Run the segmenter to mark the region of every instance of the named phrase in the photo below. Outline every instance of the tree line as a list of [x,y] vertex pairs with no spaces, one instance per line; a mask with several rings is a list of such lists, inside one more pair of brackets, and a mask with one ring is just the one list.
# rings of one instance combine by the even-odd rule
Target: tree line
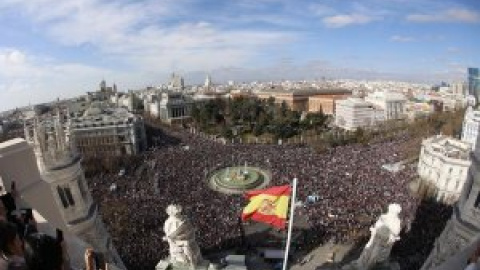
[[287,138],[300,134],[306,130],[311,130],[322,131],[328,128],[329,117],[322,112],[303,114],[297,111],[291,110],[285,102],[280,103],[276,103],[273,97],[264,100],[241,97],[230,99],[220,99],[210,100],[204,103],[194,105],[192,109],[192,118],[194,126],[204,132],[210,134],[218,134],[228,139],[238,136],[249,134],[256,136],[269,135],[273,136],[278,139]]

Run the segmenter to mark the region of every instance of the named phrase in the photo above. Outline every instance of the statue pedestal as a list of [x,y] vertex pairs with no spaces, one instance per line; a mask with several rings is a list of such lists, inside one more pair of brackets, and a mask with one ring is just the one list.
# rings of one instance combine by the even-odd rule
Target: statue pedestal
[[194,268],[189,265],[180,263],[173,263],[168,259],[159,261],[154,270],[220,270],[218,269],[227,270],[246,270],[247,268],[245,264],[245,255],[228,255],[225,259],[225,265],[221,265],[213,264],[206,260],[205,260]]
[[204,261],[195,267],[193,267],[187,264],[177,263],[172,263],[168,260],[162,260],[156,265],[155,270],[212,270],[213,268],[210,263],[209,261]]
[[245,255],[229,255],[225,257],[226,266],[223,268],[221,269],[226,270],[245,270],[247,269],[245,263]]

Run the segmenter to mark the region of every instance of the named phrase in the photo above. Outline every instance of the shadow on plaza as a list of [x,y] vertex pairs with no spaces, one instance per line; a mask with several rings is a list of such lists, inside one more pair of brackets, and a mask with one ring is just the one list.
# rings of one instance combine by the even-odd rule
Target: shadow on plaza
[[181,139],[178,138],[170,135],[165,132],[165,128],[162,128],[162,126],[157,124],[145,123],[145,129],[147,138],[147,142],[149,147],[159,148],[178,145],[182,143]]
[[[402,270],[413,270],[420,269],[434,246],[435,239],[439,237],[452,213],[452,207],[429,200],[422,201],[417,210],[409,230],[403,229],[400,235],[400,240],[394,244],[390,257],[392,262],[397,262]],[[343,266],[357,259],[360,255],[369,237],[367,237],[356,243],[352,249],[339,261],[329,262],[317,267],[317,269],[339,269]],[[373,269],[384,269],[380,267]]]
[[452,207],[430,200],[423,200],[419,206],[409,231],[403,230],[400,236],[400,241],[396,242],[392,249],[391,258],[399,263],[402,270],[420,269],[434,246],[435,239],[440,236],[447,222],[450,218],[452,214]]
[[[392,262],[397,262],[401,270],[409,270],[420,269],[433,247],[435,239],[439,237],[452,213],[452,207],[429,200],[421,201],[409,230],[403,229],[400,236],[400,240],[394,244],[390,257]],[[325,263],[317,265],[315,269],[341,269],[341,267],[350,263],[359,258],[369,237],[365,236],[359,240],[343,255],[336,253],[336,244],[320,243],[320,245],[329,245],[322,257],[328,258]],[[303,253],[305,258],[308,253],[315,247],[307,245],[306,250],[297,253],[301,263]],[[376,269],[386,269],[381,264]]]

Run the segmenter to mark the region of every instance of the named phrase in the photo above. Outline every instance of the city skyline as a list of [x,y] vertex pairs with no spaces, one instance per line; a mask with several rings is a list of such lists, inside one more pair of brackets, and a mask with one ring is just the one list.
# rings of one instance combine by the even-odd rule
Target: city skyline
[[480,4],[473,0],[458,1],[410,0],[327,1],[247,0],[221,2],[204,0],[124,1],[85,0],[73,1],[41,0],[3,0],[0,5],[0,111],[60,98],[67,98],[97,89],[98,82],[104,78],[110,83],[116,82],[120,90],[164,83],[171,72],[179,72],[184,76],[187,84],[202,82],[206,73],[210,73],[217,82],[259,80],[338,78],[391,79],[424,82],[466,80],[467,67],[478,67],[480,63],[478,51],[480,23]]

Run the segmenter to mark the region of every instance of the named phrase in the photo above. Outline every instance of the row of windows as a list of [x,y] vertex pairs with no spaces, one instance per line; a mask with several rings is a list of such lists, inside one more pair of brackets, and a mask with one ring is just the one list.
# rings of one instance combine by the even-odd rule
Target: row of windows
[[101,155],[107,154],[108,155],[117,155],[119,151],[122,155],[127,153],[127,147],[123,146],[112,146],[108,147],[100,146],[79,146],[78,149],[82,154],[90,156]]
[[126,137],[124,135],[120,135],[120,136],[99,137],[81,138],[77,139],[77,144],[80,145],[99,144],[109,144],[117,142],[121,142],[125,140]]
[[[431,164],[431,166],[433,166],[437,163],[439,163],[440,167],[443,167],[444,165],[444,164],[441,160],[441,159],[430,156],[430,158],[424,157],[422,162],[426,165],[429,165],[424,161],[429,160],[430,160]],[[458,175],[462,175],[464,171],[463,169],[459,169],[458,171]],[[451,175],[453,171],[453,167],[450,167],[448,173],[450,175]],[[422,152],[423,154],[423,151]]]
[[122,128],[113,129],[101,131],[90,130],[84,131],[79,131],[75,132],[75,136],[80,138],[85,137],[107,136],[111,136],[115,134],[126,134],[130,133],[130,131],[131,127],[125,128],[122,127]]

